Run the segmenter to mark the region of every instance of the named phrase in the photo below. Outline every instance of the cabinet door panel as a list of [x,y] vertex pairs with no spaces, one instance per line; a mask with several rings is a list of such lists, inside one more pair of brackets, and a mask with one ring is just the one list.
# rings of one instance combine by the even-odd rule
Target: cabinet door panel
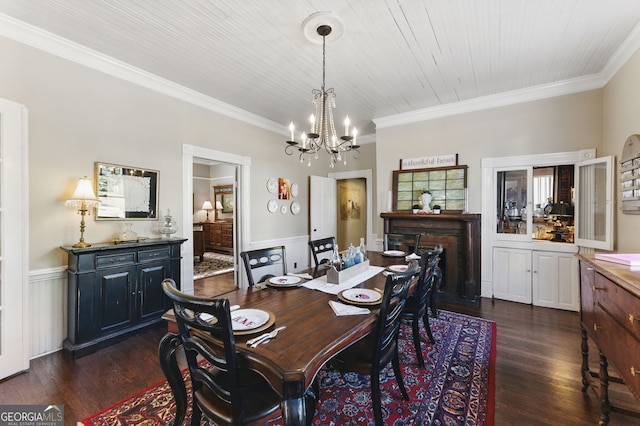
[[558,303],[557,307],[564,309],[575,311],[579,311],[579,268],[577,258],[573,255],[562,254],[558,256]]
[[534,266],[533,283],[533,304],[538,306],[553,307],[557,302],[558,275],[557,277],[558,263],[557,254],[544,252],[534,252],[533,257]]
[[573,254],[560,253],[556,252],[533,251],[533,305],[577,311],[579,307],[579,296],[578,267],[577,260]]
[[531,303],[532,298],[531,293],[531,252],[528,250],[494,248],[493,267],[494,296],[500,299],[524,303]]
[[161,286],[162,281],[166,278],[170,276],[170,267],[168,262],[154,263],[140,267],[139,278],[139,290],[140,316],[143,320],[147,317],[154,316],[165,311],[168,305]]
[[98,321],[97,326],[97,331],[101,333],[106,333],[118,328],[125,327],[134,321],[133,301],[135,296],[135,268],[126,268],[115,271],[111,270],[103,271],[97,273],[97,281],[99,285],[100,297],[95,299],[96,305],[96,315],[93,317]]

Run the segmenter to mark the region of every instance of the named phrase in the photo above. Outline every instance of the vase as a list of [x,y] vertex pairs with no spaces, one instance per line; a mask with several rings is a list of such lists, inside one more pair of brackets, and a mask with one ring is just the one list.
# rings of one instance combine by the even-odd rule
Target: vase
[[137,233],[132,230],[132,223],[125,223],[124,226],[125,226],[125,230],[121,233],[120,238],[121,241],[132,241],[137,239]]

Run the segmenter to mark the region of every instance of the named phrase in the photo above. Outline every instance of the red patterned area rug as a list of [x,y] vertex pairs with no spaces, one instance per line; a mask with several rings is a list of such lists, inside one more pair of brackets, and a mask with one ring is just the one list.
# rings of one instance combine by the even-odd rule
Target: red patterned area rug
[[[496,324],[491,321],[440,310],[439,318],[429,321],[437,344],[427,344],[426,330],[421,329],[425,359],[425,369],[418,367],[413,345],[410,326],[406,324],[401,328],[400,345],[400,361],[405,385],[410,397],[410,401],[403,401],[392,370],[389,366],[381,375],[384,425],[493,425],[494,420]],[[320,393],[313,424],[318,426],[373,425],[374,421],[371,405],[369,377],[351,373],[342,373],[327,365],[319,373]],[[81,425],[169,425],[174,417],[174,401],[168,384],[164,382],[139,393],[82,421]],[[281,424],[276,418],[268,424],[273,426]],[[184,423],[190,423],[190,409]],[[203,420],[202,425],[209,424]]]

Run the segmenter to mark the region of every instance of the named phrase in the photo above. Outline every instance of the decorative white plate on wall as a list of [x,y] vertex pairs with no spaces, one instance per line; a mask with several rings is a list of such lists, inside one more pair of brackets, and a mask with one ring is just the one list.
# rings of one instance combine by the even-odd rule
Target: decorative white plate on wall
[[268,211],[271,213],[272,213],[276,212],[278,208],[278,204],[276,200],[269,200],[267,206]]
[[297,183],[293,183],[290,188],[290,192],[293,197],[297,197],[299,193],[299,187]]
[[277,190],[277,183],[276,179],[272,178],[270,180],[269,178],[266,184],[267,190],[271,193],[275,193]]
[[286,205],[282,205],[280,209],[282,214],[286,214],[288,210],[287,206]]
[[297,215],[300,211],[301,208],[299,203],[296,201],[295,201],[291,203],[291,207],[290,207],[292,214]]

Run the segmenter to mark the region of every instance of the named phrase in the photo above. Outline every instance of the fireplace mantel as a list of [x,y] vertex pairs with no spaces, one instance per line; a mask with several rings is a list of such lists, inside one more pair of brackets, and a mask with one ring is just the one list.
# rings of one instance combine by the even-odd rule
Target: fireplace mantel
[[478,305],[480,295],[480,257],[481,249],[480,232],[481,214],[454,213],[432,214],[416,214],[400,212],[401,213],[382,213],[381,216],[384,221],[384,233],[393,233],[421,234],[421,245],[426,246],[442,245],[445,249],[443,259],[443,279],[438,297],[447,300],[460,303]]

